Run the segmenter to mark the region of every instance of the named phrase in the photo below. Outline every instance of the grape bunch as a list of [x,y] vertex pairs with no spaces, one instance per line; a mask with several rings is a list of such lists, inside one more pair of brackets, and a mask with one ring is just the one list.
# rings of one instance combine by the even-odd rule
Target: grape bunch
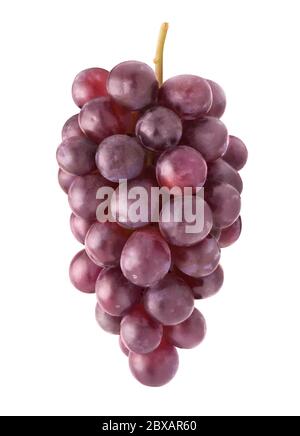
[[[189,349],[200,344],[206,334],[206,321],[194,304],[195,300],[207,298],[217,293],[223,284],[223,271],[220,265],[220,249],[233,244],[240,236],[242,223],[240,216],[242,181],[238,172],[247,162],[247,149],[239,138],[228,135],[227,128],[220,119],[225,109],[226,101],[224,91],[217,83],[194,75],[177,75],[160,84],[152,67],[137,61],[127,61],[119,64],[109,71],[99,68],[91,68],[78,73],[72,85],[72,98],[81,111],[67,120],[62,130],[62,142],[57,149],[58,175],[59,184],[68,195],[68,201],[71,209],[70,228],[75,237],[84,247],[71,261],[69,272],[71,281],[76,288],[85,293],[96,293],[97,301],[95,312],[97,323],[107,332],[118,335],[121,350],[128,356],[131,372],[138,381],[149,386],[160,386],[170,381],[176,373],[179,362],[177,348]],[[187,233],[185,221],[177,222],[174,218],[176,207],[176,195],[172,200],[170,220],[153,222],[149,213],[140,220],[133,220],[128,212],[133,200],[123,203],[118,200],[125,180],[128,188],[144,188],[149,194],[146,204],[140,204],[140,208],[155,210],[162,216],[164,205],[150,196],[151,189],[155,187],[204,189],[203,210],[203,226],[198,233]],[[114,220],[98,222],[96,211],[103,200],[96,196],[100,187],[112,187],[115,194],[108,205]],[[192,193],[191,202],[196,198]]]

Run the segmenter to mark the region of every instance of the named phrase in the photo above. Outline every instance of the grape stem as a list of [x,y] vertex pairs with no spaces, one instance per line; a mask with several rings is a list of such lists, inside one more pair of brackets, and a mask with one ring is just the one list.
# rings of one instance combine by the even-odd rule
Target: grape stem
[[156,76],[159,83],[159,86],[161,86],[163,82],[163,53],[165,41],[169,25],[166,22],[161,25],[158,40],[155,57],[154,59],[155,69]]

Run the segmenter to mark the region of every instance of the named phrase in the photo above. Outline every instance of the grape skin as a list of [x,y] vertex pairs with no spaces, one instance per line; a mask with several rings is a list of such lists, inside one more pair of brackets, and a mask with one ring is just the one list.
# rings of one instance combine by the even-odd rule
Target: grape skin
[[145,354],[140,354],[132,352],[129,353],[129,366],[132,373],[139,382],[147,386],[158,387],[166,384],[174,377],[178,369],[179,363],[179,359],[177,351],[175,347],[167,343],[163,343],[152,352]]
[[59,184],[63,191],[67,194],[71,185],[75,179],[77,177],[64,171],[60,168],[59,167],[58,174],[58,180]]
[[72,89],[72,96],[74,101],[76,105],[80,108],[86,103],[91,100],[95,98],[107,95],[106,84],[109,72],[107,70],[100,68],[89,68],[78,73],[73,82]]
[[211,80],[207,80],[211,89],[213,98],[212,105],[207,115],[208,115],[219,118],[222,116],[225,110],[226,106],[226,96],[224,91],[219,84]]
[[78,241],[82,244],[84,244],[85,238],[88,231],[92,225],[94,221],[89,221],[77,216],[73,213],[70,216],[70,227],[73,234]]
[[246,146],[243,142],[243,141],[236,137],[232,135],[230,135],[227,150],[223,158],[229,164],[238,171],[242,169],[246,163],[248,158],[248,152]]
[[173,345],[179,348],[183,348],[188,349],[193,348],[200,344],[203,340],[205,336],[206,332],[206,323],[204,318],[202,314],[195,308],[190,317],[181,323],[173,326],[167,326],[165,329],[165,337],[168,342]]
[[155,286],[149,287],[144,296],[144,306],[149,315],[164,325],[175,325],[182,322],[190,316],[194,307],[194,300],[192,292],[189,286],[179,277],[173,273],[169,273],[160,281]]
[[151,228],[141,230],[137,230],[130,236],[125,245],[122,252],[120,265],[124,276],[134,284],[145,287],[153,285],[164,277],[170,269],[171,261],[171,253],[168,245],[160,235],[158,231]]
[[222,229],[219,239],[219,244],[222,249],[231,245],[238,240],[239,237],[241,233],[242,227],[242,222],[241,217],[237,217],[239,218],[232,224],[229,227]]
[[57,150],[56,156],[58,164],[64,171],[74,175],[82,176],[87,174],[91,172],[96,169],[95,157],[97,146],[87,138],[79,137],[71,137],[64,140],[59,146]]
[[216,294],[221,288],[223,284],[224,279],[224,275],[222,267],[219,264],[218,267],[210,274],[206,276],[197,278],[192,277],[185,275],[187,274],[181,273],[180,275],[184,280],[191,288],[193,292],[195,299],[204,299],[212,296]]
[[71,116],[65,123],[62,129],[62,134],[61,132],[62,139],[63,141],[68,138],[73,137],[83,137],[85,138],[86,136],[81,129],[79,125],[79,119],[78,121],[79,114],[74,114],[76,115]]
[[122,135],[113,135],[103,140],[98,148],[96,156],[96,162],[99,172],[107,179],[113,182],[117,182],[122,179],[130,180],[140,175],[144,167],[145,155],[143,149],[136,138],[131,137],[127,135]]
[[95,309],[95,317],[97,322],[102,329],[109,333],[118,335],[120,332],[120,323],[122,318],[121,317],[113,316],[109,314],[102,309],[98,303],[97,302]]
[[207,180],[208,185],[212,184],[221,183],[223,182],[232,185],[240,194],[243,189],[243,183],[241,178],[238,172],[225,161],[221,158],[213,162],[208,165]]
[[240,213],[241,205],[241,201],[239,193],[234,187],[228,184],[224,183],[213,185],[205,189],[205,198],[209,205],[212,211],[214,219],[214,225],[221,229],[228,227],[233,224],[238,217]]
[[71,262],[69,269],[69,273],[70,279],[73,285],[79,290],[86,293],[94,293],[96,280],[102,269],[102,268],[94,264],[86,254],[85,250],[80,250],[74,257]]

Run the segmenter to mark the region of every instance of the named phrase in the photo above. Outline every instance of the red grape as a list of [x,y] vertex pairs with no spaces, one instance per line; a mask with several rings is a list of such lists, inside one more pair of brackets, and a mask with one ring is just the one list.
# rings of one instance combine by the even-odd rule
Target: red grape
[[188,276],[185,274],[181,273],[180,277],[181,276],[191,288],[193,292],[195,299],[204,299],[216,294],[219,291],[223,284],[224,279],[224,275],[222,267],[219,264],[218,267],[210,274],[206,276],[197,278]]
[[120,262],[122,271],[126,278],[135,284],[144,287],[151,286],[160,280],[166,275],[170,268],[171,262],[171,253],[168,245],[160,235],[159,232],[149,227],[148,229],[135,231],[128,239],[123,249]]
[[180,348],[184,348],[188,349],[193,348],[198,345],[202,342],[205,336],[206,332],[206,323],[204,318],[202,314],[195,308],[190,317],[181,323],[173,326],[167,326],[165,329],[165,337],[168,342],[173,345]]
[[93,99],[99,97],[107,95],[106,84],[109,72],[107,70],[100,68],[90,68],[80,72],[75,78],[72,87],[72,93],[73,99],[76,105],[81,108],[84,104]]
[[169,273],[160,281],[156,284],[150,287],[146,292],[144,296],[144,305],[147,312],[155,319],[164,325],[174,325],[183,321],[189,317],[193,310],[194,304],[194,300],[191,288],[184,282],[185,281],[173,273]]
[[163,327],[146,313],[142,307],[137,307],[123,317],[121,324],[121,328],[120,332],[122,340],[126,347],[131,351],[142,354],[151,352],[158,347],[161,341],[163,333]]
[[208,162],[216,160],[224,154],[226,150],[228,142],[228,134],[227,129],[223,122],[217,118],[205,116],[205,117],[191,121],[186,121],[184,124],[184,130],[182,142],[197,149],[202,155],[204,159]]
[[92,225],[94,221],[89,221],[77,216],[73,213],[72,213],[70,217],[70,224],[71,230],[76,239],[81,243],[84,244],[85,238],[88,231]]
[[211,107],[212,103],[212,92],[210,87],[206,80],[200,77],[193,75],[189,75],[179,75],[171,78],[164,82],[159,93],[159,103],[177,112],[180,117],[184,119],[195,119],[207,113]]
[[238,217],[240,212],[241,206],[241,201],[239,193],[234,187],[230,185],[225,183],[215,185],[211,186],[205,190],[205,198],[209,205],[211,209],[213,214],[214,222],[215,226],[222,229],[231,226]]
[[161,152],[169,148],[175,147],[180,141],[182,133],[182,124],[180,118],[171,110],[160,106],[156,106],[148,110],[138,121],[136,127],[136,135],[145,148],[157,152]]
[[95,157],[97,146],[87,138],[79,137],[72,137],[64,140],[59,146],[56,153],[57,161],[60,167],[65,171],[71,174],[81,176],[85,175],[91,172],[96,169]]
[[115,334],[119,334],[120,330],[120,323],[122,318],[117,316],[113,316],[109,314],[102,309],[98,303],[97,302],[95,309],[95,316],[96,320],[101,328],[107,332],[110,333]]
[[212,273],[217,268],[220,258],[220,249],[218,243],[215,238],[209,235],[209,236],[199,243],[190,247],[173,247],[172,251],[174,263],[178,269],[189,276],[196,277],[202,277]]
[[79,290],[83,292],[90,293],[95,292],[95,286],[96,280],[102,269],[102,268],[94,264],[86,254],[85,250],[82,250],[76,254],[72,260],[70,265],[69,272],[70,279],[73,285]]
[[170,150],[165,151],[158,159],[156,167],[156,173],[158,182],[160,186],[164,186],[170,189],[174,187],[182,188],[187,187],[195,188],[204,186],[207,174],[207,165],[201,154],[193,148],[182,145]]
[[107,89],[109,94],[116,103],[130,110],[135,111],[143,109],[156,102],[158,90],[158,84],[153,70],[147,64],[136,61],[127,61],[119,64],[112,69],[109,75],[107,83]]
[[118,267],[104,268],[96,281],[96,294],[98,302],[103,310],[114,316],[121,316],[135,305],[140,299],[142,289],[127,280],[123,275],[121,271]]
[[241,178],[238,172],[226,162],[221,158],[213,162],[208,165],[207,180],[207,185],[211,184],[222,183],[222,182],[227,183],[231,185],[240,193],[242,192],[243,188],[243,183]]
[[219,118],[222,116],[225,110],[226,104],[226,97],[224,91],[219,84],[211,80],[207,80],[211,89],[213,98],[212,105],[208,113],[208,115]]
[[119,345],[122,352],[127,356],[129,355],[129,351],[128,348],[127,348],[122,340],[121,336],[119,336]]
[[107,179],[114,182],[117,182],[122,179],[132,179],[140,175],[144,167],[145,153],[143,149],[136,138],[131,137],[127,135],[113,135],[103,140],[99,146],[96,156],[96,164],[101,174]]
[[63,142],[66,139],[74,136],[79,137],[86,137],[86,136],[81,129],[79,125],[78,118],[79,114],[75,114],[67,120],[63,127],[62,132],[62,138]]
[[175,375],[178,369],[179,363],[179,359],[177,351],[175,347],[166,343],[162,343],[158,348],[151,352],[146,354],[139,354],[132,352],[129,353],[129,365],[132,373],[138,381],[145,385],[155,387],[161,386],[169,382]]
[[223,157],[223,159],[227,162],[234,168],[237,170],[241,170],[243,168],[247,161],[248,156],[248,152],[246,147],[244,143],[238,138],[234,136],[230,135],[229,137],[229,141],[226,153]]
[[108,222],[97,222],[92,225],[88,231],[85,240],[86,252],[93,262],[101,266],[111,266],[118,265],[120,260],[122,250],[128,237],[127,232],[116,224],[117,223],[106,221]]
[[229,246],[236,242],[240,235],[242,227],[242,223],[241,218],[240,216],[235,222],[228,227],[223,229],[222,230],[219,239],[219,244],[221,248],[224,248]]
[[58,172],[58,181],[60,186],[65,193],[68,193],[70,187],[76,177],[77,176],[75,176],[64,171],[60,168]]

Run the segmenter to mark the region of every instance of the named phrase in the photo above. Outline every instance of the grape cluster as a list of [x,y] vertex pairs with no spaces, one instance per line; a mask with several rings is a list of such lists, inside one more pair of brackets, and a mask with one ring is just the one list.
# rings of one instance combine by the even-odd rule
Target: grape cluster
[[[238,172],[247,162],[247,149],[239,138],[228,135],[226,127],[220,119],[225,109],[226,101],[222,88],[215,82],[193,75],[180,75],[169,79],[160,86],[151,67],[139,61],[129,61],[118,64],[109,72],[100,68],[93,68],[82,71],[75,78],[72,88],[73,99],[81,111],[68,119],[62,130],[62,142],[57,149],[58,175],[59,184],[67,194],[71,210],[70,225],[75,238],[85,246],[72,260],[69,271],[72,284],[82,292],[96,293],[97,301],[95,315],[98,323],[105,331],[119,335],[120,348],[128,356],[130,369],[138,381],[149,386],[161,386],[172,379],[178,369],[178,348],[193,348],[203,340],[206,330],[205,318],[194,306],[194,300],[207,298],[217,293],[223,284],[223,270],[219,263],[221,248],[231,245],[239,238],[242,223],[240,216],[242,181]],[[129,203],[123,204],[118,201],[120,188],[125,179],[129,188],[142,187],[150,193],[152,187],[189,187],[193,189],[204,187],[204,225],[199,233],[186,233],[185,222],[176,222],[172,214],[169,221],[152,222],[150,214],[140,221],[133,221],[128,214]],[[101,201],[96,195],[99,187],[110,186],[116,191],[110,206],[114,221],[97,222],[96,211]],[[150,194],[146,205],[162,213],[162,203],[154,204]],[[177,197],[172,200],[174,213]]]

